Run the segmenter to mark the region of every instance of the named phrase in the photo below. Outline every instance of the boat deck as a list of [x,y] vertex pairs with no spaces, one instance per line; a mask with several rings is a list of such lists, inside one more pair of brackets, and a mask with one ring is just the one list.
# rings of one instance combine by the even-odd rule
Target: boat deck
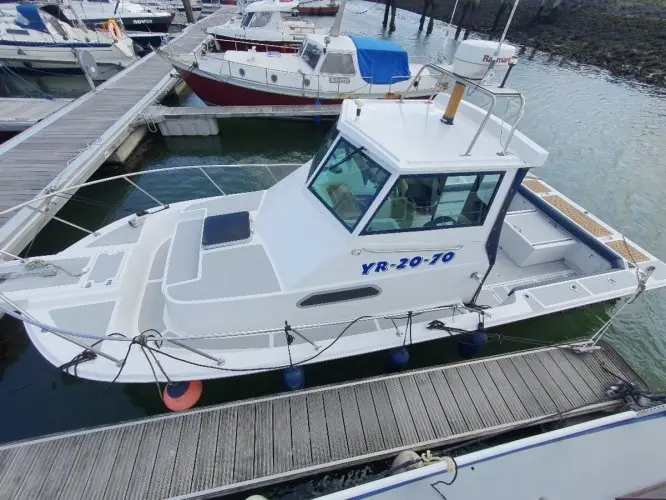
[[14,443],[0,447],[0,489],[3,497],[16,499],[161,498],[191,498],[242,491],[396,455],[400,450],[433,448],[518,426],[527,426],[617,407],[618,401],[608,399],[604,391],[618,380],[603,367],[646,390],[645,384],[608,344],[600,350],[579,355],[564,347],[550,347],[477,360],[215,406]]

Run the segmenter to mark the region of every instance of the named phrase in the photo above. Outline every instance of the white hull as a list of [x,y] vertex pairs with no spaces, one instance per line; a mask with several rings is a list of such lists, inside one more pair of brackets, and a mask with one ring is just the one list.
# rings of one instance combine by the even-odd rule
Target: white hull
[[[0,45],[0,63],[10,68],[18,70],[51,71],[55,72],[62,71],[75,71],[80,70],[80,65],[72,48],[58,47],[27,47],[5,46]],[[133,58],[129,58],[112,46],[95,48],[87,47],[83,49],[89,52],[94,58],[98,67],[98,72],[94,79],[104,80],[109,78],[136,60]]]
[[[431,319],[440,319],[450,328],[474,331],[481,316],[475,311],[465,311],[460,294],[473,292],[476,283],[469,280],[471,261],[459,257],[443,268],[435,281],[448,283],[434,295],[430,283],[433,277],[429,272],[400,275],[394,286],[381,280],[383,301],[363,300],[337,303],[334,307],[304,309],[296,306],[298,300],[322,288],[297,288],[291,293],[260,294],[251,299],[183,300],[183,290],[200,285],[225,288],[205,262],[188,262],[188,227],[205,212],[249,209],[254,219],[258,208],[267,203],[265,191],[178,203],[146,217],[142,227],[133,230],[128,223],[131,217],[122,219],[85,238],[62,253],[47,259],[77,276],[70,279],[62,273],[53,278],[27,278],[29,286],[39,286],[21,293],[21,277],[0,285],[0,290],[18,304],[28,304],[31,316],[44,324],[100,336],[114,332],[140,332],[156,329],[163,337],[190,339],[183,342],[225,362],[220,366],[196,353],[165,342],[159,350],[167,354],[157,357],[172,380],[187,380],[220,378],[285,367],[290,363],[282,327],[284,320],[318,345],[317,349],[297,338],[289,352],[294,362],[308,364],[403,346],[407,310],[414,311],[413,325],[407,343],[420,343],[452,336],[455,332],[426,328]],[[521,271],[504,252],[499,254],[494,278],[482,289],[480,305],[497,304],[485,310],[486,329],[635,294],[637,286],[635,271],[626,268],[579,276],[572,269],[557,265],[532,266]],[[41,328],[25,324],[31,340],[43,356],[56,366],[66,363],[80,352],[80,347],[58,337],[44,334]],[[118,382],[150,382],[154,379],[139,348],[131,351]],[[118,372],[118,366],[106,359],[100,358],[77,367],[79,377],[110,381]],[[252,260],[235,263],[234,282],[246,280],[262,287],[269,271]],[[666,284],[666,266],[651,256],[648,264],[658,267],[646,284],[648,289]],[[99,345],[107,355],[122,360],[128,348],[125,342],[106,341]],[[307,164],[282,182],[283,200],[308,169]],[[325,252],[331,241],[309,241],[302,249],[306,254]],[[353,325],[339,340],[335,340],[354,318],[372,316]],[[383,254],[388,261],[411,253],[405,250]],[[331,282],[349,263],[331,267]],[[265,240],[255,233],[252,244],[267,247]],[[524,291],[507,296],[507,290],[525,285]],[[290,249],[293,236],[284,235],[285,250]],[[189,278],[181,273],[194,264],[195,273]],[[169,355],[205,366],[195,366],[165,356]],[[306,221],[301,230],[316,231]],[[394,315],[398,333],[391,320],[381,317]],[[447,304],[453,307],[420,312]],[[597,292],[581,294],[573,290],[593,290]],[[20,272],[20,266],[1,270]],[[366,261],[368,254],[351,261]],[[518,212],[528,206],[515,205]],[[334,245],[328,251],[336,254]]]
[[[663,406],[652,410],[637,412],[629,411],[461,456],[456,459],[458,472],[452,484],[448,485],[455,477],[444,462],[403,473],[384,479],[322,497],[327,500],[357,499],[398,500],[410,499],[431,500],[453,499],[458,500],[494,499],[499,500],[608,500],[623,497],[666,481],[666,470],[663,465],[662,451],[666,445],[666,410]],[[632,498],[664,498],[649,496],[632,496]]]

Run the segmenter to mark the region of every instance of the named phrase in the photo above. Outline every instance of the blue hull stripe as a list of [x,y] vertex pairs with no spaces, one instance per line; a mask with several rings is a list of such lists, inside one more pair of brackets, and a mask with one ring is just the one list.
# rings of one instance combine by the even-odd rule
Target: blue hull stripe
[[104,43],[62,43],[42,42],[20,41],[0,40],[0,46],[4,46],[47,47],[72,48],[109,48],[113,45]]

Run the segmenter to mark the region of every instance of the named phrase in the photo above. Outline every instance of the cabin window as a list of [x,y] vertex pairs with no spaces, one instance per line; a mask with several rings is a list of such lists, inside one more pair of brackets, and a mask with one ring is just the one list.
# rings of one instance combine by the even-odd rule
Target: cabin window
[[243,18],[241,24],[242,27],[244,28],[248,27],[254,15],[254,13],[247,13]]
[[503,173],[476,173],[474,174],[447,174],[401,176],[364,230],[363,234],[387,233],[483,225],[502,177]]
[[308,179],[312,177],[317,168],[332,145],[334,141],[337,136],[337,129],[334,124],[329,131],[327,135],[319,149],[316,153],[312,160],[308,176]]
[[310,68],[313,69],[317,66],[319,60],[322,54],[321,48],[315,44],[309,42],[303,49],[301,56],[303,60],[307,63]]
[[323,62],[320,71],[324,73],[334,74],[355,75],[355,68],[353,58],[351,54],[339,53],[328,53]]
[[298,303],[298,307],[306,307],[336,303],[346,301],[362,299],[376,296],[380,294],[380,290],[376,287],[372,286],[363,286],[365,287],[360,287],[334,291],[314,294],[307,297]]
[[267,25],[270,20],[271,16],[271,12],[255,12],[253,18],[249,22],[248,27],[255,28],[263,27]]
[[29,35],[30,33],[28,30],[18,29],[7,28],[6,31],[8,34],[23,35]]
[[362,152],[363,148],[357,148],[342,138],[336,145],[324,164],[314,178],[309,189],[349,231],[353,231],[389,178],[391,174]]

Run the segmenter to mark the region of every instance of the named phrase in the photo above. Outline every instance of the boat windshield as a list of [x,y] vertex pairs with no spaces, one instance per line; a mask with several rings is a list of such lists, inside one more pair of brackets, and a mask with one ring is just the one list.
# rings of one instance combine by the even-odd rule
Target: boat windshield
[[322,54],[321,48],[317,45],[313,43],[309,42],[304,47],[301,54],[301,58],[306,62],[311,69],[314,69],[317,65]]
[[349,231],[353,231],[389,178],[391,174],[362,152],[364,148],[357,148],[345,140],[340,139],[311,183],[309,189]]

